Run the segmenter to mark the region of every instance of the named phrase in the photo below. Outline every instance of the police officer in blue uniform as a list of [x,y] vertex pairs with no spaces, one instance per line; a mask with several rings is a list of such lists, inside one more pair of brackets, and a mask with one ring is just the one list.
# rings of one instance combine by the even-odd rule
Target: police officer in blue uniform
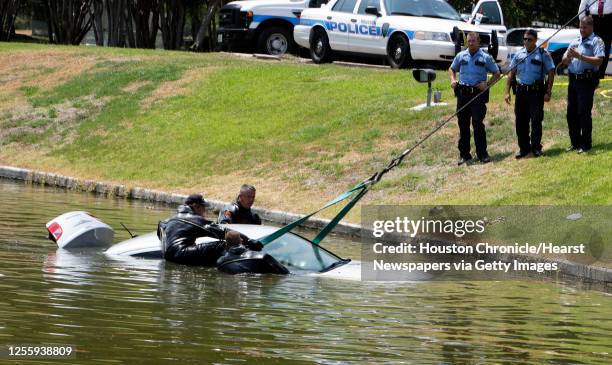
[[580,38],[571,42],[562,60],[563,65],[568,65],[569,79],[567,109],[567,120],[571,145],[566,151],[577,150],[579,154],[590,150],[592,146],[592,119],[591,112],[593,104],[594,92],[599,80],[598,70],[604,58],[604,42],[593,33],[593,20],[591,16],[585,16],[580,21]]
[[[457,110],[459,110],[472,99],[487,88],[487,73],[491,72],[493,77],[490,83],[495,82],[500,76],[500,71],[492,57],[480,49],[480,36],[474,32],[470,32],[467,37],[468,49],[457,54],[448,70],[451,82],[451,86],[454,90],[457,97]],[[461,165],[472,159],[470,151],[470,121],[474,130],[474,138],[477,156],[482,163],[487,163],[491,161],[487,151],[486,130],[483,122],[486,114],[486,104],[488,100],[488,91],[480,96],[458,114],[458,122],[460,133],[458,144],[460,156],[457,165]],[[456,76],[459,71],[459,82]]]
[[593,32],[604,41],[604,59],[599,68],[599,78],[602,79],[605,77],[605,72],[608,64],[612,42],[612,0],[581,0],[579,7],[579,13],[581,14],[581,18],[590,14],[593,19]]
[[[516,55],[511,62],[505,92],[505,101],[510,105],[511,101],[510,90],[512,84],[516,94],[515,109],[515,124],[519,150],[515,156],[518,159],[526,157],[531,151],[536,158],[542,156],[542,144],[541,146],[543,111],[544,102],[550,101],[555,72],[555,66],[551,56],[540,47],[536,47],[537,33],[534,29],[528,29],[524,34],[523,39],[525,46]],[[530,136],[530,120],[531,122],[531,139]],[[547,75],[548,81],[544,81]]]

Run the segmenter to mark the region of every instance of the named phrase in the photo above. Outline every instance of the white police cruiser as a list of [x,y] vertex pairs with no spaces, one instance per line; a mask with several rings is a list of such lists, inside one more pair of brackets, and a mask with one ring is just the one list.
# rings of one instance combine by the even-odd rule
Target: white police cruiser
[[273,55],[282,55],[291,51],[294,45],[292,34],[294,26],[299,23],[299,16],[303,9],[319,7],[329,0],[252,0],[248,1],[234,1],[223,6],[219,13],[219,28],[217,34],[217,43],[225,50],[238,49],[242,46],[252,49],[254,43],[256,52]]
[[414,62],[441,63],[448,64],[461,49],[465,42],[467,32],[474,31],[480,34],[481,44],[499,62],[506,62],[507,48],[499,45],[496,31],[489,31],[478,26],[464,22],[457,11],[444,0],[333,0],[318,9],[306,9],[302,11],[299,24],[294,27],[294,38],[297,44],[310,49],[311,57],[315,63],[331,62],[333,52],[350,53],[379,56],[385,56],[392,68],[407,68]]

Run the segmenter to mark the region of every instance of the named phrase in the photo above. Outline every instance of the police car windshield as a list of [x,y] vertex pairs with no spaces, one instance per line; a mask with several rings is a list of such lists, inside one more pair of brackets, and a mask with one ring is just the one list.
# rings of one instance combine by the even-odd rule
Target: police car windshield
[[461,20],[459,13],[450,5],[444,0],[385,0],[385,7],[390,15],[406,15],[430,17],[454,20]]

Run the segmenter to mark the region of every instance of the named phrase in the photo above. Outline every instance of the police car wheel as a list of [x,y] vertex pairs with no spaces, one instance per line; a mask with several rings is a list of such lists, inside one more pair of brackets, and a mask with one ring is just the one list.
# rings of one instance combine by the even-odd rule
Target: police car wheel
[[258,51],[265,54],[281,56],[291,51],[293,39],[291,37],[289,32],[286,28],[278,27],[272,27],[264,30],[260,35],[258,41]]
[[312,34],[310,48],[311,57],[314,63],[320,64],[323,63],[328,63],[332,61],[331,53],[331,49],[329,45],[329,41],[327,35],[323,30],[319,29],[315,29]]
[[410,66],[411,60],[409,44],[407,38],[402,35],[394,35],[390,40],[388,44],[387,53],[387,59],[389,63],[392,68],[407,68]]

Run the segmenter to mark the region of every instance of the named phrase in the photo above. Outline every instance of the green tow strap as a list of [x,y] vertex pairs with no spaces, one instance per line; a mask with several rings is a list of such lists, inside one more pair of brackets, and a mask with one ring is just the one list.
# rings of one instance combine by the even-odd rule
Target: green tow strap
[[362,182],[351,189],[343,193],[318,210],[303,217],[283,227],[267,236],[264,237],[259,240],[264,246],[275,240],[279,237],[290,231],[297,226],[304,222],[312,216],[329,207],[349,198],[356,192],[358,192],[356,196],[330,221],[314,239],[312,242],[318,244],[339,222],[357,202],[359,200],[364,196],[368,189],[368,185]]
[[354,198],[345,205],[342,209],[319,233],[312,241],[313,243],[318,245],[331,231],[340,221],[353,207],[365,194],[367,192],[367,188],[363,188]]

